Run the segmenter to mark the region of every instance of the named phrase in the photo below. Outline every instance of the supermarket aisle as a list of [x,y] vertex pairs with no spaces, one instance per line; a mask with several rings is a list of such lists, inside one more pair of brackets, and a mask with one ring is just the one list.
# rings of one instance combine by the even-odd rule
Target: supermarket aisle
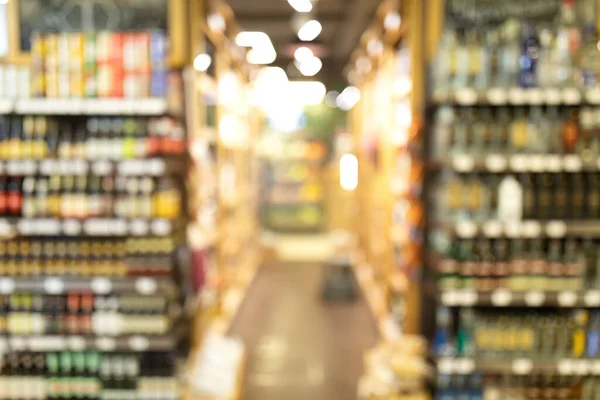
[[244,400],[291,400],[300,399],[323,400],[350,400],[356,398],[356,382],[362,371],[362,357],[365,349],[373,346],[377,338],[376,328],[367,305],[362,299],[352,303],[325,303],[320,299],[321,267],[317,264],[278,264],[261,268],[233,325],[231,334],[242,338],[249,349]]

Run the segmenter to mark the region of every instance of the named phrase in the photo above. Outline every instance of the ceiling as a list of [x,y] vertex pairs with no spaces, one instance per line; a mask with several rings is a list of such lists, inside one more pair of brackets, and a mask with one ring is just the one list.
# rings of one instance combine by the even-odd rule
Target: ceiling
[[[316,78],[330,84],[343,83],[342,71],[356,46],[361,35],[372,20],[376,9],[381,0],[313,0],[313,10],[309,15],[320,22],[323,27],[321,34],[312,44],[314,51],[323,61],[323,67]],[[242,29],[249,31],[262,31],[268,34],[277,52],[277,59],[273,64],[283,68],[291,79],[303,78],[292,64],[294,47],[300,45],[293,27],[295,18],[302,18],[308,14],[298,14],[289,4],[287,0],[228,0]]]

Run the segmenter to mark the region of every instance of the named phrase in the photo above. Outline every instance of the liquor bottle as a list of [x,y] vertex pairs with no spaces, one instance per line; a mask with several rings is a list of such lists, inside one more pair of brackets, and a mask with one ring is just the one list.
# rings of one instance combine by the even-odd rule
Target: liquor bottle
[[503,35],[502,68],[502,80],[501,87],[509,87],[518,84],[519,70],[520,43],[519,41],[520,23],[514,19],[509,19],[503,26]]
[[573,317],[573,321],[574,329],[572,335],[572,346],[573,344],[572,353],[572,357],[580,358],[585,356],[586,344],[586,331],[588,320],[588,312],[585,310],[576,310]]
[[588,358],[595,358],[600,356],[600,313],[597,311],[592,311],[591,314],[590,323],[587,330],[586,340],[586,347],[585,356]]
[[540,42],[540,46],[537,67],[537,85],[542,88],[547,88],[556,86],[555,81],[555,61],[553,55],[554,36],[552,30],[545,28],[540,30],[539,38]]
[[534,27],[532,23],[529,22],[524,24],[523,29],[521,43],[521,52],[519,62],[519,85],[522,87],[533,87],[537,85],[537,65],[540,49],[540,44]]
[[475,350],[472,335],[475,318],[473,310],[468,308],[459,310],[459,325],[456,338],[457,342],[456,347],[456,354],[460,357],[473,357]]
[[532,107],[529,114],[527,129],[528,135],[527,144],[527,150],[536,153],[547,153],[548,140],[547,136],[549,132],[541,130],[544,128],[543,119],[544,121],[544,116],[541,107]]
[[510,222],[519,221],[522,219],[523,207],[523,189],[521,185],[514,177],[509,175],[502,180],[498,188],[498,219],[504,222]]
[[482,78],[482,74],[484,67],[484,53],[485,51],[482,45],[479,41],[478,32],[473,29],[466,33],[466,46],[468,53],[469,66],[467,85],[472,85],[479,89],[483,89],[486,82]]
[[576,114],[576,110],[572,110],[568,112],[567,117],[564,122],[562,128],[562,137],[563,151],[566,153],[572,153],[575,151],[579,137],[579,133]]
[[8,155],[7,153],[9,159],[21,159],[23,155],[22,153],[23,149],[23,143],[22,120],[18,117],[13,117],[11,120],[10,134],[8,142]]
[[562,219],[567,218],[571,210],[569,208],[569,187],[567,178],[566,174],[558,174],[555,184],[553,188],[554,194],[554,214],[557,218]]
[[7,208],[8,212],[12,215],[20,215],[22,206],[22,195],[19,180],[15,178],[10,180],[7,186]]
[[575,70],[574,59],[579,50],[581,41],[574,0],[564,0],[560,10],[556,41],[555,57],[557,61],[556,70],[558,86],[572,86],[575,82]]
[[99,118],[95,117],[91,117],[87,119],[86,124],[87,137],[86,142],[86,155],[88,159],[92,160],[96,160],[100,158],[99,148],[100,144],[99,139],[99,131],[100,127]]
[[595,135],[594,128],[594,116],[592,110],[585,107],[581,109],[579,116],[580,138],[576,145],[576,151],[584,161],[590,161],[597,152],[592,152],[593,139]]
[[525,110],[521,108],[516,110],[515,117],[511,125],[510,130],[510,147],[512,151],[519,152],[524,152],[527,147],[529,143],[528,122],[525,114]]
[[489,138],[489,124],[492,119],[490,110],[487,108],[483,108],[476,114],[473,121],[469,150],[475,154],[479,154],[483,152],[484,148],[488,148]]
[[153,198],[153,215],[158,218],[174,219],[180,215],[181,209],[181,200],[180,193],[172,179],[168,178],[161,178],[158,182]]
[[585,180],[586,188],[585,194],[586,196],[586,207],[585,214],[588,218],[592,219],[596,219],[600,217],[600,191],[598,190],[600,183],[600,174],[594,173],[587,173],[586,176],[586,182]]
[[78,159],[87,159],[87,144],[86,146],[87,139],[87,135],[84,125],[78,124],[75,129],[75,132],[73,137],[72,150],[71,148],[72,153],[72,157]]
[[586,215],[585,185],[584,180],[584,176],[581,174],[574,174],[570,176],[571,180],[570,189],[571,196],[570,207],[570,217],[577,219],[582,218]]
[[523,219],[532,219],[537,217],[535,202],[535,197],[532,176],[529,174],[522,174],[519,178],[519,182],[522,188],[523,194]]
[[[36,120],[36,130],[42,131],[46,129],[46,133],[45,138],[46,142],[45,145],[47,149],[45,155],[55,158],[59,157],[59,145],[61,138],[60,128],[58,123],[56,120],[52,119],[47,120],[43,117],[39,117]],[[43,125],[47,125],[46,128],[43,128]]]
[[463,28],[457,30],[456,57],[456,73],[454,76],[453,87],[456,89],[467,87],[469,85],[470,67],[470,58],[469,49],[466,42],[466,32]]
[[0,216],[5,215],[8,213],[8,191],[7,184],[6,180],[2,177],[0,177]]
[[114,118],[111,122],[111,128],[110,151],[110,159],[115,160],[119,160],[123,158],[123,118]]
[[74,154],[73,153],[73,133],[71,124],[64,121],[61,125],[60,140],[58,144],[58,157],[62,159],[72,159]]
[[23,179],[22,192],[23,197],[22,204],[22,216],[26,218],[32,218],[37,216],[36,198],[35,198],[34,194],[36,190],[36,180],[33,176],[29,176]]
[[0,116],[0,158],[5,160],[10,158],[10,150],[8,144],[10,137],[10,121],[8,117]]
[[447,26],[442,35],[439,48],[434,66],[434,88],[440,90],[447,90],[453,79],[453,72],[452,67],[455,66],[455,61],[453,64],[453,50],[456,44],[456,35],[454,31],[451,27]]
[[561,241],[554,239],[550,241],[547,259],[548,259],[548,271],[550,287],[548,290],[558,290],[561,286],[561,277],[565,268],[564,260],[562,254]]
[[554,214],[554,183],[555,179],[553,174],[541,174],[537,176],[536,189],[537,187],[536,206],[537,212],[540,219],[550,219]]
[[33,146],[35,134],[35,121],[33,116],[25,116],[22,123],[23,131],[23,139],[22,158],[26,159],[30,159],[34,158],[33,153]]
[[600,56],[597,45],[598,39],[596,32],[596,28],[595,24],[586,24],[583,29],[583,44],[580,50],[579,57],[579,68],[581,75],[580,85],[584,87],[596,87],[598,83],[598,70],[600,67]]
[[454,356],[455,351],[452,345],[451,334],[451,314],[449,309],[444,307],[439,307],[436,315],[436,330],[433,342],[433,349],[434,353],[441,357],[442,356]]
[[467,122],[468,116],[468,112],[464,109],[457,109],[457,117],[452,127],[451,140],[451,151],[456,154],[460,154],[465,153],[467,148],[468,138],[468,133],[469,127]]

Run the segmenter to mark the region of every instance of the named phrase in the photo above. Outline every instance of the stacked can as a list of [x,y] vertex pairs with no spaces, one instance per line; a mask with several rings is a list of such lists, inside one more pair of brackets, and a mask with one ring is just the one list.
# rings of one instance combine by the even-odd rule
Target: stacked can
[[84,78],[83,74],[84,66],[84,35],[79,33],[70,34],[69,43],[69,81],[70,93],[72,97],[84,97]]
[[151,88],[151,96],[156,97],[163,97],[166,95],[167,83],[167,73],[166,57],[167,49],[167,38],[164,32],[152,32],[150,35],[150,66],[152,71]]
[[96,89],[98,97],[110,97],[113,77],[112,68],[110,61],[110,50],[112,33],[108,32],[99,32],[96,37],[96,55],[97,85]]
[[71,35],[67,33],[63,33],[58,36],[58,87],[59,97],[70,97],[70,68],[69,53],[70,39]]
[[124,36],[123,52],[124,80],[123,83],[124,97],[149,97],[150,65],[150,60],[149,49],[150,35],[147,33],[131,33]]
[[58,51],[58,36],[54,34],[46,35],[44,42],[45,58],[45,80],[46,96],[50,98],[55,98],[59,96],[59,91],[58,60],[59,56]]
[[45,51],[45,42],[43,37],[36,33],[32,37],[32,49],[31,54],[32,58],[31,71],[31,95],[35,97],[44,97],[46,92],[45,87],[45,73],[44,69]]
[[85,97],[90,97],[92,98],[97,96],[97,79],[96,56],[96,37],[95,33],[88,33],[85,37],[83,49],[83,70],[84,92]]

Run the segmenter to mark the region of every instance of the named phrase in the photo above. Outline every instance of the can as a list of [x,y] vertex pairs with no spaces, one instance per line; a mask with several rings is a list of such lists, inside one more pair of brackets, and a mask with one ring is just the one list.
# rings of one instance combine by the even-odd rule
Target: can
[[38,33],[33,33],[32,38],[32,46],[31,55],[32,59],[31,66],[31,95],[35,97],[43,97],[45,94],[45,86],[44,67],[45,59],[45,44],[44,37]]
[[158,70],[153,70],[151,76],[151,80],[150,84],[151,88],[151,93],[150,93],[152,97],[166,97],[167,81],[167,71],[164,69],[160,69]]
[[111,68],[111,81],[110,96],[118,98],[123,96],[123,46],[124,34],[120,33],[113,33],[110,38],[110,46],[109,61]]
[[83,73],[84,87],[84,93],[85,97],[97,97],[96,72],[97,72],[96,63],[96,35],[93,33],[85,34],[83,46],[84,69]]
[[95,51],[96,61],[97,65],[108,63],[110,61],[110,57],[111,33],[106,31],[102,31],[104,32],[99,32],[96,36],[96,41]]
[[149,50],[150,54],[150,61],[152,69],[165,69],[166,65],[167,51],[167,37],[164,32],[160,31],[155,31],[150,34],[150,46]]
[[136,39],[135,34],[128,33],[123,35],[123,68],[125,73],[135,72],[137,68],[136,53]]
[[150,34],[146,32],[140,33],[135,33],[135,51],[136,55],[135,59],[136,67],[135,69],[140,72],[147,72],[151,69],[150,58]]

